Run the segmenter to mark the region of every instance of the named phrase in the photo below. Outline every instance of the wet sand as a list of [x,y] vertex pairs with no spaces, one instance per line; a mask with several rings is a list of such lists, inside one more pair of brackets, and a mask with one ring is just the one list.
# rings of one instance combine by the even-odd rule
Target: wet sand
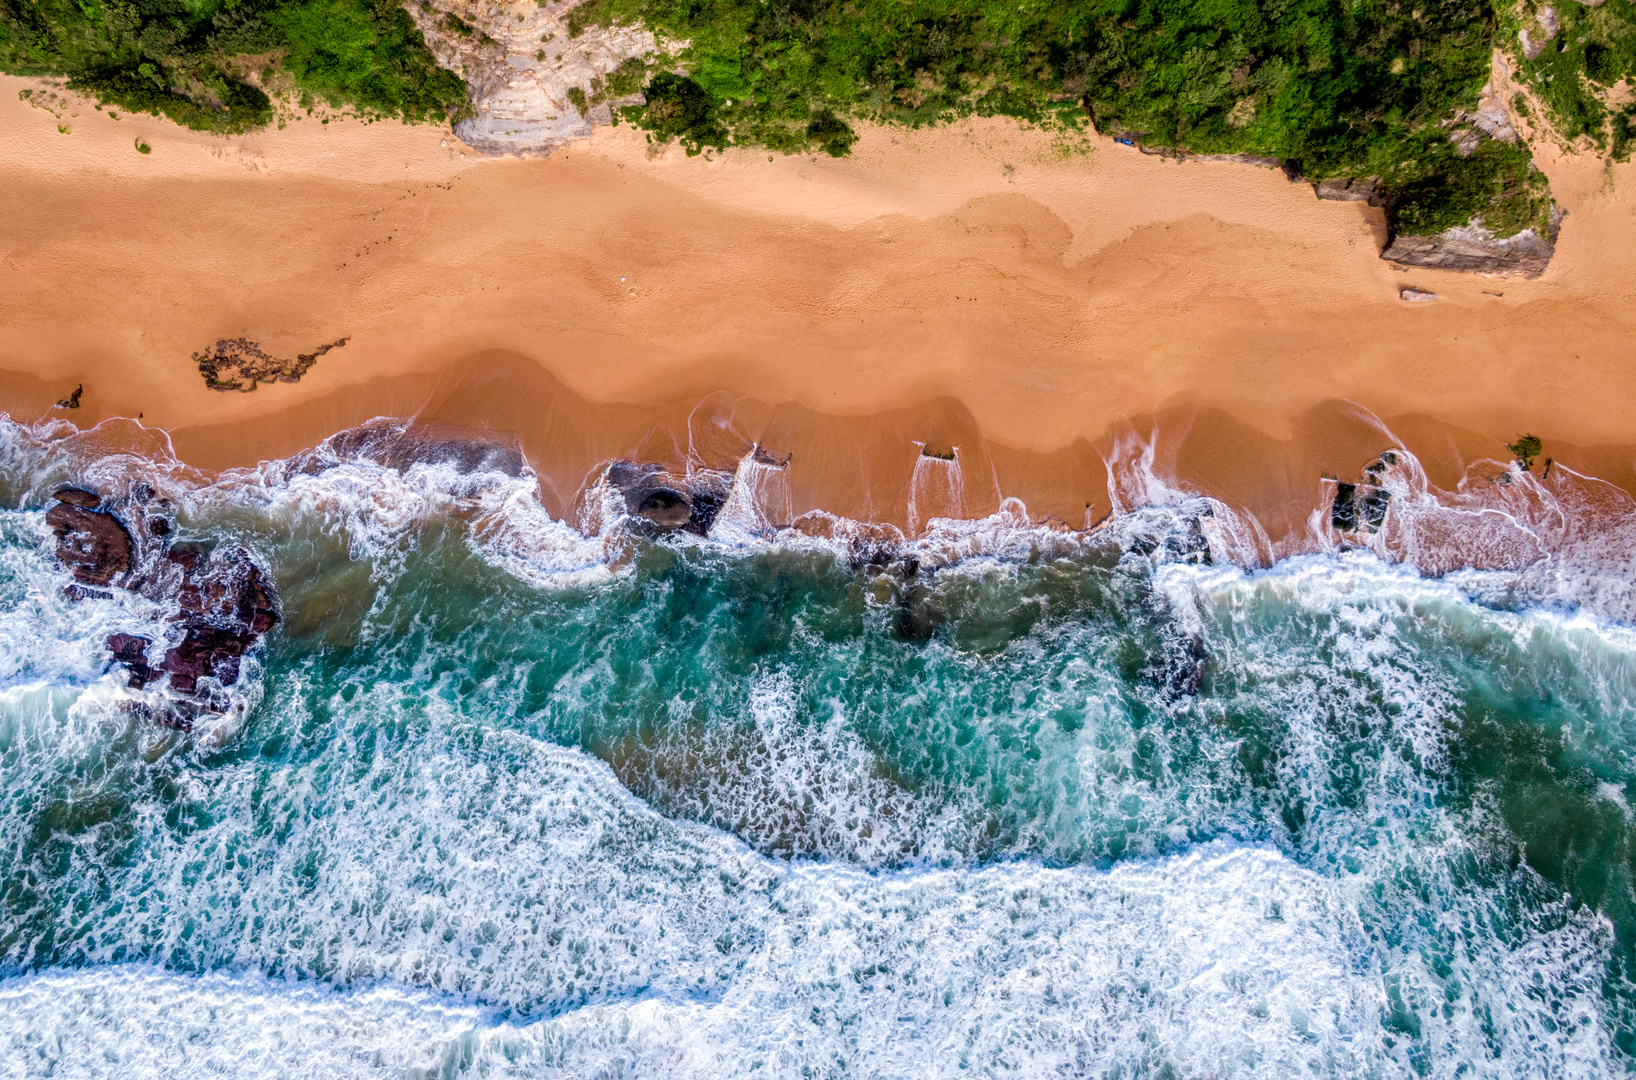
[[[1114,508],[1107,469],[1152,450],[1154,471],[1256,514],[1275,547],[1303,528],[1328,472],[1346,479],[1387,445],[1407,445],[1443,487],[1525,430],[1539,435],[1557,462],[1636,490],[1636,280],[1636,168],[1547,155],[1543,162],[1568,217],[1549,273],[1535,282],[1396,270],[1379,259],[1382,218],[1364,205],[1320,202],[1276,171],[1235,164],[1163,161],[1101,140],[1078,147],[999,119],[919,132],[867,129],[851,159],[653,155],[640,134],[619,128],[547,159],[480,160],[438,129],[309,120],[232,141],[192,134],[149,117],[111,119],[83,104],[64,118],[18,100],[27,80],[0,79],[0,268],[0,408],[17,420],[134,418],[167,434],[182,460],[211,470],[284,456],[377,415],[409,416],[520,439],[554,512],[567,511],[589,469],[619,455],[729,467],[754,443],[792,454],[790,507],[904,524],[918,447],[960,448],[965,515],[991,513],[1004,495],[1077,526]],[[207,390],[191,354],[240,334],[282,357],[347,337],[300,381],[240,394]],[[1401,303],[1405,285],[1438,292],[1436,304]],[[82,409],[50,407],[83,382]]]

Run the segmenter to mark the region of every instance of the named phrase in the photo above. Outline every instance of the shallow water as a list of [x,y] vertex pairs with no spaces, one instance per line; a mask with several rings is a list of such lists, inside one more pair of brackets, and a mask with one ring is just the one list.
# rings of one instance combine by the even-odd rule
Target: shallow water
[[[723,540],[658,538],[616,525],[588,535],[542,513],[524,477],[330,456],[209,480],[158,459],[85,454],[6,426],[0,489],[0,1074],[144,1076],[1514,1076],[1623,1074],[1636,1050],[1636,901],[1630,783],[1636,774],[1636,631],[1568,603],[1530,598],[1518,573],[1465,571],[1435,581],[1367,552],[1302,556],[1259,571],[1168,562],[1097,535],[952,523],[918,547],[924,566],[913,578],[855,565],[843,544],[722,529]],[[142,479],[175,500],[182,535],[245,543],[278,582],[285,618],[243,680],[244,720],[184,735],[132,719],[103,640],[153,623],[150,600],[68,600],[41,508],[53,485],[73,476],[113,489]]]

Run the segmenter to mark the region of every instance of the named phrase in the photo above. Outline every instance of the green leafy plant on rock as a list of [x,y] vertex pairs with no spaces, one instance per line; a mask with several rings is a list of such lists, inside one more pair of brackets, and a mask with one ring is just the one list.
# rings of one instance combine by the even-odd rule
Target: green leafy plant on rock
[[1506,444],[1506,448],[1514,455],[1516,460],[1525,471],[1531,471],[1534,462],[1542,451],[1542,443],[1539,438],[1531,434],[1523,434],[1516,443]]

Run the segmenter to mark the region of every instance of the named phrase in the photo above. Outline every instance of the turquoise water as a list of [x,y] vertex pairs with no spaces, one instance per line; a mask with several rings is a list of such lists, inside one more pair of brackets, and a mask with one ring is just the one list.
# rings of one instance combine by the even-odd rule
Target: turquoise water
[[[1636,774],[1636,631],[1558,606],[1476,602],[1505,591],[1494,576],[1432,581],[1364,554],[1298,557],[1257,573],[1135,554],[1116,537],[995,528],[961,540],[962,560],[929,542],[914,580],[854,567],[843,546],[789,537],[733,543],[650,537],[620,526],[589,539],[539,511],[529,479],[324,457],[202,484],[176,467],[129,458],[91,460],[8,427],[0,523],[0,1074],[24,1076],[1589,1076],[1627,1073],[1636,1044],[1632,781]],[[45,492],[72,475],[112,488],[143,478],[177,500],[183,535],[244,542],[278,582],[285,617],[244,679],[243,715],[185,735],[130,719],[103,639],[152,624],[154,605],[134,597],[70,602],[42,515]]]

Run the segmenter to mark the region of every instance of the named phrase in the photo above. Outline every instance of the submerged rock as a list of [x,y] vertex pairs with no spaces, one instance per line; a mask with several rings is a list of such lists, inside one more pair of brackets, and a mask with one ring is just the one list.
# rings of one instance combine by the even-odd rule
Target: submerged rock
[[498,472],[513,478],[521,477],[529,467],[519,445],[443,431],[432,425],[377,421],[330,436],[317,450],[297,458],[300,472],[315,475],[331,467],[336,460],[363,459],[402,472],[417,464],[447,464],[463,475],[485,472]]
[[1112,518],[1097,529],[1098,534],[1118,545],[1121,554],[1143,557],[1156,564],[1169,563],[1212,565],[1213,558],[1208,537],[1204,534],[1203,519],[1214,517],[1214,507],[1207,499],[1196,499],[1178,506],[1144,508]]

